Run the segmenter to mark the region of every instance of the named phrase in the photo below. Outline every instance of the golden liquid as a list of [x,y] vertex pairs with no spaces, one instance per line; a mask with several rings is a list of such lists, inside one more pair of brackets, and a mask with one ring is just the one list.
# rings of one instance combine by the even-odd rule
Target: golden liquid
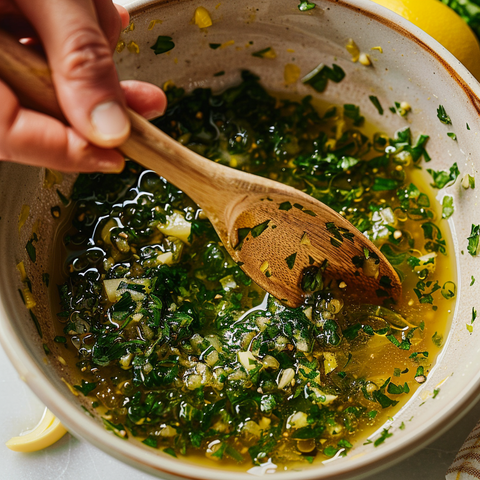
[[[412,336],[410,350],[401,350],[394,345],[384,336],[374,335],[367,344],[358,345],[351,351],[352,358],[345,370],[356,378],[365,377],[381,386],[390,376],[392,382],[398,385],[408,384],[411,393],[393,396],[399,403],[394,407],[383,409],[378,404],[375,408],[378,413],[374,420],[361,423],[349,441],[355,445],[361,443],[404,406],[420,384],[415,378],[417,367],[424,366],[427,377],[444,342],[434,342],[432,337],[445,338],[454,308],[454,300],[447,300],[437,291],[434,297],[435,311],[430,304],[420,304],[413,290],[418,279],[414,273],[408,273],[403,284],[403,297],[395,309],[408,321],[417,326],[423,321],[424,325],[423,333]],[[429,185],[426,173],[418,169],[409,169],[407,184],[411,182],[428,195],[436,217],[432,222],[440,224],[446,244],[447,255],[437,254],[435,272],[427,279],[438,281],[440,286],[448,282],[456,282],[455,269],[451,236],[446,222],[441,220],[441,208],[435,200],[435,192]],[[243,471],[251,466],[246,446],[239,452],[246,458],[246,462],[239,464],[225,457],[222,461],[217,461],[196,450],[189,451],[186,457],[181,456],[185,461],[210,466],[228,467],[234,470]],[[67,350],[53,343],[50,348],[67,360],[72,376],[80,384],[81,374],[73,365],[78,361],[75,349],[70,348]],[[61,240],[65,232],[69,230],[68,224],[71,218],[72,212],[60,229],[56,239],[58,256],[55,262],[57,266],[62,264],[59,258],[64,259],[73,253],[65,248]],[[416,241],[415,245],[424,245],[424,234],[420,223],[406,219],[405,228]],[[290,461],[286,463],[277,462],[278,470],[309,468],[305,462]],[[64,281],[66,272],[57,270],[53,276],[55,282],[59,284]],[[379,130],[368,123],[361,131],[367,135]],[[105,378],[116,373],[116,369],[108,367],[103,374]],[[409,358],[412,353],[428,351],[428,359],[420,354],[415,358]],[[389,195],[396,197],[395,192],[384,193],[385,201],[390,201]],[[57,322],[58,335],[63,335],[63,325]],[[317,455],[314,464],[326,460],[322,455]],[[108,409],[101,405],[96,411],[101,414]],[[99,392],[99,398],[104,402],[106,392]],[[59,304],[56,294],[52,299],[52,305]],[[326,111],[326,105],[319,105],[319,111]],[[395,376],[399,370],[406,373]],[[277,173],[272,173],[271,177],[275,178]],[[337,408],[346,408],[348,404]]]

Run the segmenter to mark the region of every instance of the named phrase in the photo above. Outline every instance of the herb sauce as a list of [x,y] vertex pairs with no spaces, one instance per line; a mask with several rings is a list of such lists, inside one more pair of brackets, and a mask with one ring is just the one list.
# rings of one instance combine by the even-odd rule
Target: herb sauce
[[[88,397],[110,431],[123,438],[136,437],[146,445],[173,455],[225,464],[244,469],[270,461],[282,467],[305,465],[345,453],[384,423],[425,379],[441,345],[456,288],[440,211],[418,163],[428,159],[425,134],[414,140],[408,127],[391,138],[367,125],[357,106],[349,105],[317,109],[309,96],[301,100],[279,99],[266,92],[254,75],[244,71],[242,83],[219,94],[201,88],[188,95],[172,85],[168,90],[169,110],[153,123],[188,147],[211,160],[289,184],[332,206],[379,246],[403,279],[404,299],[395,306],[386,294],[377,305],[361,305],[361,295],[347,297],[340,283],[324,277],[321,266],[313,264],[303,280],[308,297],[302,307],[291,310],[259,289],[230,258],[201,210],[177,188],[131,161],[120,175],[80,175],[72,192],[73,207],[68,227],[62,232],[66,278],[60,288],[59,334],[55,339],[54,350],[76,365],[72,376],[79,379],[75,389]],[[352,259],[375,272],[375,260]],[[374,443],[375,447],[391,436],[386,428]]]

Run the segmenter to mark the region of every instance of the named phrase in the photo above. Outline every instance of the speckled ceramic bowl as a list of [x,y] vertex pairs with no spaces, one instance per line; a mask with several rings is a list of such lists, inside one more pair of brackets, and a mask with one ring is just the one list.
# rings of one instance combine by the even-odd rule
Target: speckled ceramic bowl
[[[124,2],[131,12],[134,27],[123,33],[116,58],[122,79],[142,79],[161,85],[170,80],[188,90],[206,86],[221,89],[237,81],[242,67],[258,73],[268,89],[303,94],[317,94],[298,80],[322,62],[327,65],[337,64],[348,74],[340,84],[330,82],[322,98],[333,103],[355,103],[361,107],[362,113],[390,133],[409,124],[414,134],[426,132],[431,136],[428,146],[433,169],[447,169],[456,161],[463,174],[475,175],[480,163],[478,148],[480,125],[480,86],[465,68],[438,43],[406,21],[368,0],[316,0],[316,9],[301,13],[297,8],[298,0],[250,0],[223,1],[164,0],[156,2]],[[37,395],[73,432],[122,460],[165,478],[180,478],[224,480],[227,474],[224,470],[207,468],[154,451],[138,443],[123,441],[105,430],[99,421],[85,416],[78,397],[74,397],[61,378],[68,380],[68,373],[53,354],[46,362],[42,343],[52,344],[51,309],[48,291],[41,278],[56,258],[52,240],[56,225],[50,213],[51,206],[59,203],[56,189],[66,194],[73,178],[65,177],[60,185],[45,189],[43,170],[4,163],[0,167],[0,340],[19,373]],[[472,319],[472,307],[480,308],[480,281],[470,286],[471,277],[477,275],[480,260],[465,252],[472,223],[480,223],[476,190],[463,190],[458,180],[447,192],[454,197],[455,213],[449,221],[453,242],[450,249],[457,257],[457,300],[445,346],[426,382],[396,415],[390,425],[391,437],[376,449],[371,445],[356,446],[348,456],[317,464],[304,470],[276,473],[286,480],[360,478],[402,459],[438,436],[470,408],[480,394],[480,328],[474,324],[471,334],[466,327]],[[18,294],[21,283],[15,266],[23,259],[38,302],[34,311],[44,336],[41,340]],[[353,38],[361,51],[370,55],[372,66],[353,63],[345,47],[349,38]],[[200,5],[208,9],[213,20],[212,27],[201,29],[191,22],[195,9]],[[159,35],[170,36],[175,44],[174,50],[156,56],[151,47]],[[407,120],[389,112],[386,107],[402,101],[408,101],[413,109]],[[24,248],[35,227],[38,234],[36,264],[29,260]],[[276,53],[274,60],[252,57],[251,52],[272,46]],[[452,119],[452,126],[443,125],[437,118],[437,107],[442,104]],[[386,111],[381,117],[369,99],[370,94],[377,96]],[[252,474],[228,471],[228,479],[239,480],[250,478]],[[29,214],[20,230],[19,217],[23,205],[29,205]],[[457,143],[446,135],[453,131],[458,137]],[[221,48],[209,48],[212,43],[221,44]],[[285,77],[285,68],[294,78]],[[435,399],[432,392],[440,388]],[[403,421],[407,428],[398,429]]]

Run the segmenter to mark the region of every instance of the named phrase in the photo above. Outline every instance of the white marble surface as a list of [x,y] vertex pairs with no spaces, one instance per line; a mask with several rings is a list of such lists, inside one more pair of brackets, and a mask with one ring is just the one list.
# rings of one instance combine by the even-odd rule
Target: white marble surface
[[[77,480],[81,479],[96,480],[124,479],[135,480],[153,480],[155,477],[136,470],[116,460],[84,441],[78,440],[67,434],[64,438],[51,447],[43,451],[30,454],[23,454],[11,451],[3,445],[9,438],[34,427],[43,413],[43,406],[29,389],[20,379],[2,349],[0,348],[0,459],[1,470],[0,478],[6,480]],[[398,465],[370,477],[370,480],[436,480],[444,479],[446,470],[454,458],[456,453],[480,416],[480,404],[474,407],[460,422],[432,444]]]

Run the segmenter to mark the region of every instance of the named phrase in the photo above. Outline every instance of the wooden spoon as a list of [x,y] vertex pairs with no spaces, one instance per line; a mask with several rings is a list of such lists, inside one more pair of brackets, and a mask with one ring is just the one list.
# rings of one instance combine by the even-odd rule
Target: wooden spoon
[[[296,307],[304,302],[305,292],[302,287],[302,280],[307,280],[323,265],[326,276],[338,279],[340,285],[345,287],[347,292],[360,294],[366,301],[381,302],[387,296],[397,300],[401,294],[401,283],[394,269],[376,247],[365,236],[331,208],[300,191],[276,182],[227,167],[201,157],[174,140],[132,110],[127,110],[132,124],[130,137],[119,149],[124,155],[153,170],[182,190],[201,207],[212,223],[228,252],[254,282],[289,306]],[[43,58],[5,33],[0,31],[0,75],[18,95],[24,105],[47,113],[65,121],[57,101],[48,66]]]

